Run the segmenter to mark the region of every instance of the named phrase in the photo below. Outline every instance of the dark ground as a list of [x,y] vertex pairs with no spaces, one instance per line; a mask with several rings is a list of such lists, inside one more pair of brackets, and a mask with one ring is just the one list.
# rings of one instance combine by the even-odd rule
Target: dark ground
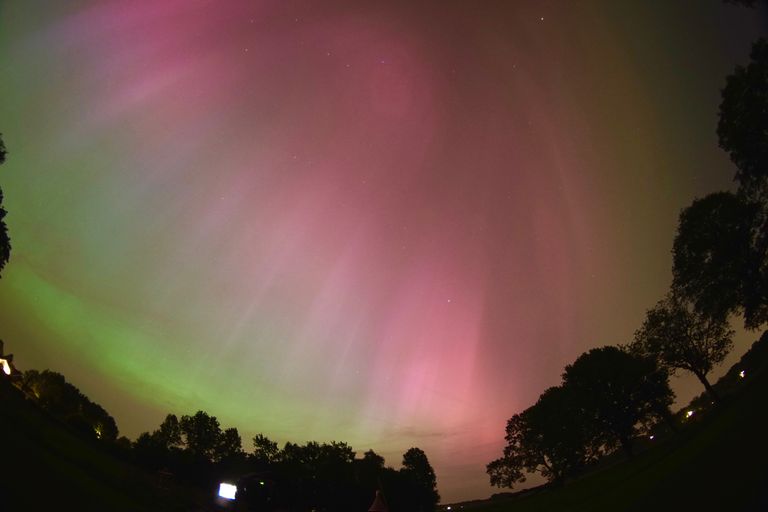
[[[558,489],[544,489],[521,497],[476,503],[471,508],[485,512],[610,511],[768,511],[768,371],[746,378],[738,392],[725,399],[722,405],[709,413],[696,416],[679,432],[638,454],[632,461],[622,461],[573,481]],[[185,511],[216,510],[209,493],[162,481],[159,475],[149,474],[120,459],[95,440],[86,439],[40,410],[4,379],[0,379],[0,511],[24,510]]]

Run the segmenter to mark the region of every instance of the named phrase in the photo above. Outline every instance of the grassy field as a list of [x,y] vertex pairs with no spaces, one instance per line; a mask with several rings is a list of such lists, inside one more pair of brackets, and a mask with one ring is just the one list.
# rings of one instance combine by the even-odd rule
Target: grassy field
[[627,461],[571,482],[560,489],[546,490],[530,495],[488,502],[473,509],[488,512],[662,511],[768,511],[768,390],[768,376],[764,373],[746,384],[739,395],[731,397],[716,411],[688,425],[673,437]]

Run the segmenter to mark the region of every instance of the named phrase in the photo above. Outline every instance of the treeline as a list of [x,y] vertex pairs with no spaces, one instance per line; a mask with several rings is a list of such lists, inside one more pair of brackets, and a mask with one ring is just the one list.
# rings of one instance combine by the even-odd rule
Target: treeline
[[252,451],[246,452],[242,449],[241,437],[236,428],[222,429],[217,419],[202,411],[190,416],[169,414],[155,431],[142,433],[130,447],[130,455],[136,463],[151,471],[160,472],[189,484],[209,488],[221,481],[239,482],[239,498],[258,509],[358,511],[368,509],[378,489],[392,509],[404,511],[433,511],[439,500],[436,484],[436,476],[425,453],[420,448],[411,448],[403,454],[402,467],[398,470],[385,466],[385,459],[370,449],[357,459],[355,451],[345,442],[318,443],[312,441],[302,445],[288,442],[280,449],[277,443],[260,433],[252,439]]
[[323,510],[346,511],[367,510],[378,490],[391,509],[407,512],[433,511],[439,501],[435,472],[423,450],[413,447],[404,453],[400,470],[386,466],[384,458],[370,450],[358,458],[355,451],[345,442],[320,443],[311,441],[303,445],[288,442],[281,448],[262,433],[252,439],[250,452],[245,451],[237,427],[222,428],[217,418],[203,411],[179,417],[169,413],[156,430],[140,434],[134,442],[120,436],[116,422],[103,407],[93,402],[58,372],[29,370],[12,376],[11,381],[42,409],[77,434],[100,445],[121,459],[139,466],[156,476],[160,485],[174,483],[198,487],[213,496],[217,485],[222,481],[239,483],[239,499],[259,510],[319,511]]
[[17,381],[18,386],[44,410],[74,430],[89,438],[98,439],[108,442],[116,442],[119,433],[117,425],[113,417],[102,407],[88,398],[74,385],[66,381],[63,375],[49,370],[40,371],[34,370],[26,370]]
[[669,386],[669,375],[686,371],[701,381],[709,404],[717,404],[721,397],[707,376],[732,350],[734,332],[729,325],[729,317],[741,314],[746,329],[758,329],[768,323],[768,41],[761,39],[753,44],[748,66],[737,66],[723,88],[717,130],[720,147],[726,151],[735,165],[736,192],[722,191],[697,199],[681,212],[673,249],[673,282],[667,295],[649,310],[630,344],[592,349],[565,368],[561,385],[546,390],[534,405],[508,420],[503,455],[486,466],[492,486],[509,487],[526,480],[526,474],[539,473],[553,483],[561,483],[619,447],[631,457],[635,438],[649,434],[655,426],[666,422],[670,429],[676,429],[669,407],[675,398]]

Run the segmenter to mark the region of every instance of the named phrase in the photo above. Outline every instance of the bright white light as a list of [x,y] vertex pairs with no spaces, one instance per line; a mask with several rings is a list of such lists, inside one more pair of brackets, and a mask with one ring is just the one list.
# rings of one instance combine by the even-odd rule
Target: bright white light
[[9,364],[7,360],[5,359],[0,358],[0,364],[2,364],[3,371],[6,375],[10,375],[11,373],[11,369]]
[[236,495],[237,490],[237,486],[232,484],[226,483],[220,483],[219,489],[218,493],[220,497],[231,500],[234,500]]
[[740,378],[744,378],[745,376],[745,371],[743,370],[739,372],[739,374]]
[[650,435],[649,438],[651,440],[653,440],[655,436],[654,435]]
[[690,418],[692,415],[693,417],[694,411],[692,410],[690,410],[686,412],[686,418]]

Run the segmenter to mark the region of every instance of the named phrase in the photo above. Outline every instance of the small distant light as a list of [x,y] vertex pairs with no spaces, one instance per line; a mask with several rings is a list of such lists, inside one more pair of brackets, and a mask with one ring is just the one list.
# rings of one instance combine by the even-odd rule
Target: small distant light
[[740,378],[744,378],[746,373],[745,372],[744,370],[743,370],[739,372],[739,376]]
[[259,485],[264,486],[265,484],[265,482],[263,481],[259,481]]
[[236,495],[237,490],[237,486],[232,484],[226,483],[220,483],[218,494],[221,497],[230,500],[234,500]]
[[11,369],[9,364],[7,360],[5,359],[0,358],[0,364],[2,364],[2,367],[3,371],[6,375],[10,375],[11,373]]
[[690,410],[686,412],[686,418],[689,418],[693,416],[694,415],[694,411],[692,410]]
[[451,506],[447,506],[447,510],[452,510],[452,507]]
[[649,438],[651,440],[652,440],[656,437],[654,435],[650,435]]

